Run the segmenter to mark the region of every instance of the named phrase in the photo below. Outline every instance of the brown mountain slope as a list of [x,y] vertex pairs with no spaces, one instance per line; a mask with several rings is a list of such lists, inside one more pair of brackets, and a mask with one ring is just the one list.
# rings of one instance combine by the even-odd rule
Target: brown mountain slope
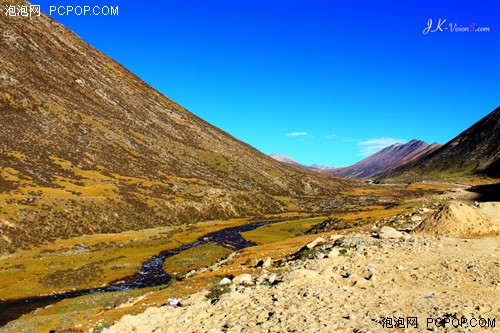
[[387,176],[387,179],[397,179],[404,180],[419,179],[423,177],[430,178],[442,178],[450,175],[485,174],[491,176],[500,176],[499,164],[500,158],[500,106],[466,130],[437,150],[423,158],[408,165]]
[[45,15],[38,17],[10,17],[0,13],[0,24],[3,34],[0,40],[0,158],[0,221],[2,249],[55,238],[99,232],[117,231],[177,223],[185,223],[206,219],[281,212],[285,207],[272,196],[328,195],[335,193],[342,181],[282,164],[202,120],[158,92],[120,65],[83,41],[72,32]]
[[389,173],[406,164],[423,157],[438,149],[442,145],[434,143],[430,145],[422,141],[416,140],[412,140],[405,144],[397,143],[385,148],[361,161],[349,167],[328,170],[328,172],[334,175],[347,178],[365,178],[378,177]]

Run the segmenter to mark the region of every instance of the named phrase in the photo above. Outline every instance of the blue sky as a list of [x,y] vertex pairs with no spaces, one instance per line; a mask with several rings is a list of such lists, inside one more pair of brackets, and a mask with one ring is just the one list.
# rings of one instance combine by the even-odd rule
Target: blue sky
[[[49,13],[51,5],[119,6],[119,16],[51,15],[98,49],[116,60],[161,92],[197,115],[265,153],[281,153],[305,164],[322,164],[338,167],[352,164],[379,149],[396,141],[408,141],[414,138],[430,142],[445,143],[500,105],[500,1],[402,1],[376,0],[330,1],[215,1],[107,0],[39,1],[32,4],[40,4],[43,11]],[[449,31],[456,24],[457,28],[473,26],[474,32]],[[423,33],[432,18],[431,31]],[[446,20],[438,27],[439,19]]]

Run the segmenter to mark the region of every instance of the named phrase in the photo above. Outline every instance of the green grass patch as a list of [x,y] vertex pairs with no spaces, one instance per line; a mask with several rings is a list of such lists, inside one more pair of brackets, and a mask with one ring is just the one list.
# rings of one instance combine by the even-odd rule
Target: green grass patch
[[210,300],[219,300],[222,295],[227,293],[230,291],[229,286],[230,285],[214,285],[211,289],[209,294],[206,295],[206,298]]
[[264,226],[241,234],[247,240],[255,242],[259,244],[269,244],[284,241],[292,237],[302,236],[306,234],[306,231],[310,229],[314,225],[322,222],[327,218],[323,217],[317,217],[319,218],[304,219],[293,221],[282,222]]
[[[0,297],[7,300],[31,297],[43,294],[47,294],[54,290],[60,292],[70,291],[74,288],[80,290],[97,287],[107,283],[121,279],[137,272],[146,259],[164,250],[172,249],[185,244],[193,242],[204,234],[246,223],[247,219],[236,219],[224,221],[220,220],[200,223],[195,226],[171,227],[163,227],[125,232],[117,234],[99,234],[77,237],[65,240],[59,239],[52,243],[39,246],[37,249],[20,250],[15,253],[0,258]],[[209,264],[231,252],[226,249],[206,249],[207,252],[214,251],[198,264],[192,264],[200,268],[205,262]],[[183,271],[189,269],[184,267],[176,267]]]
[[69,328],[78,323],[85,323],[87,319],[97,315],[100,312],[106,309],[113,309],[127,301],[140,296],[150,291],[147,289],[140,289],[88,295],[67,299],[57,302],[50,306],[39,309],[35,314],[28,314],[23,316],[19,319],[11,322],[4,326],[2,332],[20,332],[47,333],[55,331],[62,332],[75,332]]
[[185,272],[203,267],[209,266],[213,264],[218,260],[226,257],[233,252],[232,250],[209,243],[207,244],[203,244],[189,249],[166,259],[163,266],[165,272],[169,273],[180,272]]

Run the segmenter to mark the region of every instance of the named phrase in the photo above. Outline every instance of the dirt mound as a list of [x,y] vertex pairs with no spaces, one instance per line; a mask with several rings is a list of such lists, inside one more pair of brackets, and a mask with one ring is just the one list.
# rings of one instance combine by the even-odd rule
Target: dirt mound
[[438,211],[430,216],[421,223],[415,230],[416,231],[438,236],[467,237],[475,237],[495,235],[500,234],[500,225],[487,218],[482,215],[475,209],[465,204],[456,202],[445,205]]

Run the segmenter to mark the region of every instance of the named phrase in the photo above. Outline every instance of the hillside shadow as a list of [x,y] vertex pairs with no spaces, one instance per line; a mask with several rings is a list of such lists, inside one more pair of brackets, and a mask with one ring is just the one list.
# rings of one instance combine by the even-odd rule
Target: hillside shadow
[[468,191],[476,193],[479,195],[477,199],[476,200],[480,202],[493,201],[500,201],[500,182],[495,184],[481,185],[474,186],[466,190]]

